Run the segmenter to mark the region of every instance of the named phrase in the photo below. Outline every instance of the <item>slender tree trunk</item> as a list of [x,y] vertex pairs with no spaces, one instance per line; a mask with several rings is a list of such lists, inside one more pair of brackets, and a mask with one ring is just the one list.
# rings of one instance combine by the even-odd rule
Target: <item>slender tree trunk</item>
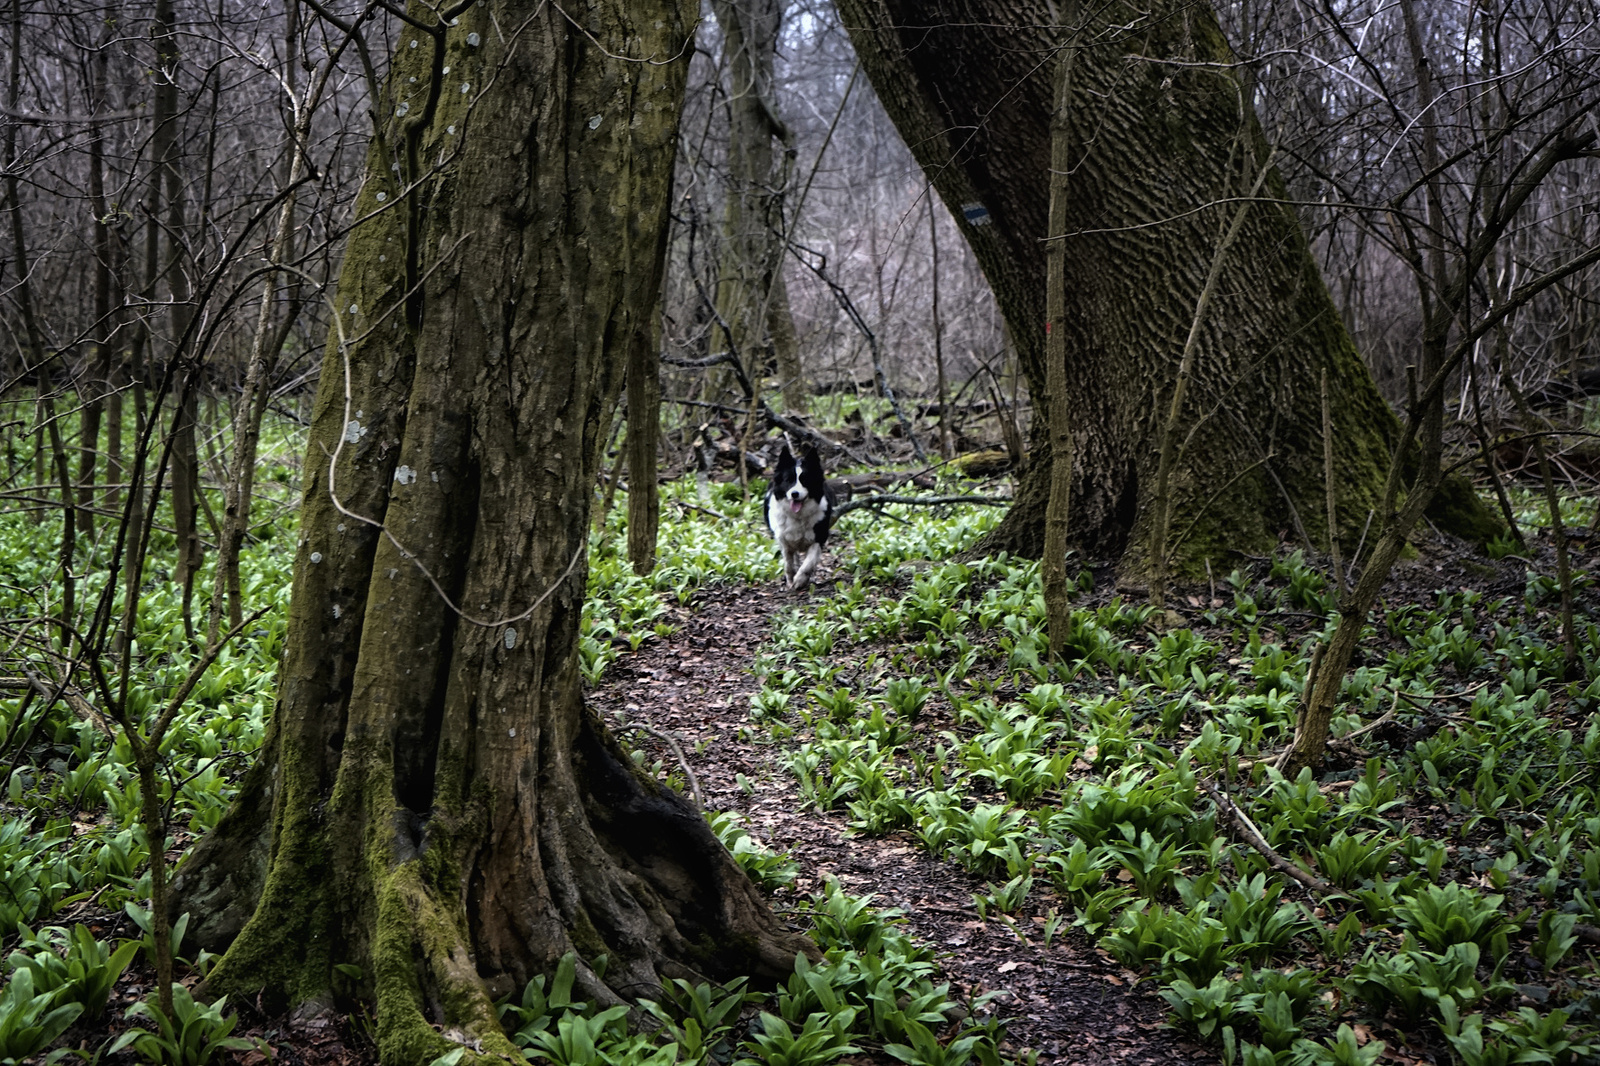
[[[204,917],[192,931],[202,945],[227,948],[209,986],[291,1002],[330,1003],[342,962],[361,967],[360,993],[376,1000],[376,1038],[385,1064],[421,1066],[460,1047],[439,1034],[456,1028],[489,1059],[513,1057],[491,1002],[576,951],[583,994],[603,1002],[649,993],[666,976],[784,973],[806,942],[782,929],[689,801],[640,774],[583,703],[577,652],[589,515],[599,458],[631,344],[649,329],[661,278],[671,174],[693,11],[675,0],[605,0],[578,11],[492,0],[441,10],[438,29],[399,35],[390,89],[412,114],[388,130],[415,139],[418,158],[449,161],[416,190],[420,246],[391,255],[407,238],[408,214],[376,210],[399,193],[382,140],[376,137],[343,268],[308,446],[299,549],[278,700],[263,755],[220,826],[201,842],[175,881],[176,907]],[[407,300],[407,262],[420,269],[421,289]],[[589,964],[608,956],[604,980]]]
[[[102,375],[100,382],[105,438],[104,450],[104,476],[108,486],[102,502],[107,511],[116,512],[121,505],[124,468],[122,450],[123,390],[128,376],[123,347],[126,341],[125,290],[124,272],[127,257],[122,238],[110,225],[110,205],[105,195],[105,160],[102,128],[98,123],[95,128],[97,155],[91,163],[92,190],[99,190],[92,200],[97,217],[96,237],[103,240],[97,255],[97,271],[103,266],[104,275],[97,273],[97,283],[102,276],[107,284],[103,312],[96,310],[100,338],[97,356]],[[96,99],[103,101],[107,98],[106,47],[96,52],[94,78],[97,88]],[[84,491],[93,501],[93,481],[86,473]],[[112,27],[109,23],[106,30],[108,43]],[[97,288],[97,309],[101,297]]]
[[[157,0],[154,32],[157,60],[156,78],[157,112],[165,117],[166,136],[156,138],[160,146],[156,154],[157,178],[164,186],[166,258],[162,268],[170,301],[168,319],[170,359],[186,359],[181,347],[193,314],[186,235],[186,201],[179,165],[180,150],[177,135],[178,75],[179,53],[172,0]],[[178,543],[172,578],[182,589],[182,613],[186,632],[192,640],[195,635],[192,613],[193,584],[204,561],[198,526],[201,469],[196,438],[198,421],[198,387],[184,387],[173,416],[171,431],[175,436],[169,479],[170,501]]]
[[[113,318],[112,295],[115,252],[105,191],[105,141],[102,123],[93,123],[90,129],[88,175],[95,260],[94,301],[95,340],[91,368],[83,394],[80,430],[78,482],[79,527],[87,537],[93,537],[93,512],[101,430],[112,380],[116,334]],[[106,84],[106,54],[109,37],[109,24],[90,60],[90,88],[87,104],[91,111],[104,107]]]
[[[25,247],[25,234],[20,199],[17,140],[20,124],[14,121],[6,121],[0,143],[0,165],[4,172],[7,216],[10,228],[13,255]],[[14,111],[18,109],[20,98],[23,41],[21,0],[12,0],[9,11],[10,50],[6,79],[6,106]],[[16,369],[21,372],[28,370],[27,361],[31,359],[37,364],[42,359],[42,345],[38,343],[32,311],[28,258],[23,253],[12,265],[20,282],[18,298],[24,317],[25,341],[31,351],[25,351],[23,365]],[[14,376],[8,360],[0,361],[0,377],[10,379]],[[36,467],[36,484],[43,485],[45,477]],[[36,447],[36,458],[43,448]],[[7,345],[8,352],[15,346]]]
[[200,481],[200,466],[196,436],[198,421],[198,381],[185,383],[173,413],[171,431],[176,437],[170,466],[168,484],[178,542],[172,578],[181,588],[182,617],[186,634],[192,641],[196,635],[193,619],[192,604],[194,585],[204,559],[198,528]]
[[[840,0],[840,11],[878,96],[961,227],[1005,314],[1034,403],[1032,455],[1011,512],[979,548],[1040,554],[1051,478],[1048,438],[1051,404],[1061,400],[1077,428],[1073,537],[1092,554],[1122,558],[1123,574],[1141,581],[1147,571],[1159,453],[1155,412],[1159,398],[1171,395],[1185,339],[1214,251],[1238,142],[1260,160],[1267,150],[1210,7],[1194,0],[1161,0],[1153,8],[1114,3],[1091,8],[1076,80],[1083,87],[1064,129],[1075,161],[1065,231],[1071,238],[1065,268],[1068,393],[1049,394],[1045,344],[1045,247],[1050,165],[1051,65],[1039,61],[1059,46],[1048,0]],[[1249,210],[1197,342],[1184,454],[1172,473],[1171,510],[1196,520],[1172,563],[1179,574],[1226,548],[1268,550],[1298,513],[1320,516],[1323,479],[1318,372],[1328,366],[1343,514],[1365,514],[1380,488],[1397,425],[1348,338],[1289,207],[1262,201]],[[1461,485],[1434,520],[1461,533],[1483,536],[1491,526],[1471,492]],[[1282,198],[1282,182],[1273,174],[1266,195]],[[1259,440],[1276,442],[1269,470]],[[1360,528],[1343,528],[1337,534],[1352,541]]]
[[[1065,263],[1068,252],[1066,236],[1073,145],[1067,136],[1068,111],[1073,105],[1073,75],[1079,50],[1078,24],[1081,17],[1077,0],[1068,0],[1060,16],[1066,44],[1058,61],[1051,156],[1049,213],[1047,226],[1046,357],[1048,395],[1061,396],[1067,393],[1066,369],[1068,358],[1065,313],[1067,303]],[[1066,564],[1075,442],[1066,404],[1052,404],[1048,410],[1051,478],[1045,521],[1041,573],[1047,612],[1049,645],[1053,657],[1062,656],[1069,636],[1071,616],[1069,579]],[[943,393],[942,360],[940,384]]]
[[[87,537],[93,538],[93,510],[102,425],[110,384],[115,336],[111,328],[110,269],[104,259],[109,243],[96,232],[97,261],[95,271],[94,311],[97,335],[93,348],[93,357],[80,394],[81,409],[77,486],[79,527]],[[103,225],[97,222],[95,228],[102,229]]]
[[928,202],[931,266],[931,323],[933,335],[936,375],[936,398],[940,413],[940,448],[942,457],[949,460],[955,456],[954,442],[951,435],[949,402],[943,346],[943,325],[940,312],[939,257],[936,214],[933,197],[929,195]]
[[[38,491],[42,499],[46,494],[47,477],[53,474],[59,487],[63,526],[58,551],[61,574],[59,616],[60,652],[65,658],[73,655],[72,638],[76,610],[75,557],[77,506],[70,473],[70,461],[55,410],[51,370],[56,354],[49,352],[36,315],[29,250],[20,196],[16,139],[17,123],[7,123],[0,153],[0,168],[4,173],[13,264],[18,278],[13,291],[24,323],[25,362],[30,363],[37,383],[35,453]],[[12,0],[10,13],[11,49],[6,95],[7,106],[15,111],[20,100],[22,17],[20,0]]]
[[627,375],[627,443],[629,478],[628,501],[628,543],[630,560],[635,573],[641,576],[649,574],[655,565],[659,520],[659,499],[657,473],[660,427],[659,311],[634,336],[629,347]]
[[[785,405],[788,410],[804,410],[805,398],[794,328],[781,271],[784,254],[783,196],[792,159],[793,136],[776,112],[773,70],[782,18],[782,0],[716,0],[713,5],[722,34],[729,75],[729,122],[728,190],[723,227],[724,251],[716,297],[719,313],[728,324],[731,337],[725,338],[746,361],[753,377],[776,371],[781,380]],[[779,140],[784,151],[774,154],[773,141]]]
[[[280,280],[276,273],[266,274],[246,371],[233,422],[233,449],[228,481],[224,488],[224,509],[207,630],[208,647],[220,638],[223,600],[227,600],[230,628],[238,625],[244,616],[238,559],[250,526],[254,476],[262,423],[270,396],[269,379],[286,336],[300,313],[298,290],[294,288],[280,321],[275,321],[276,296]],[[285,189],[267,265],[275,267],[287,262],[294,240],[296,192],[305,175],[308,162],[303,149],[311,132],[311,122],[333,64],[331,58],[323,65],[303,102],[289,96],[296,113],[290,131]],[[288,36],[292,46],[298,31],[297,15],[291,13]],[[292,71],[298,63],[292,47],[286,69]],[[293,94],[292,73],[285,80]]]
[[105,502],[106,509],[116,513],[122,502],[122,480],[124,475],[122,422],[125,415],[122,390],[126,375],[117,349],[120,345],[120,336],[113,332],[105,412],[105,447],[107,488]]
[[785,410],[791,414],[805,414],[809,404],[809,389],[806,383],[800,356],[799,340],[794,322],[783,271],[785,245],[775,241],[776,252],[767,299],[767,328],[774,355],[774,360],[780,380],[780,389]]
[[[173,19],[171,0],[157,0],[153,31],[158,63],[151,75],[151,147],[152,167],[142,208],[145,219],[142,253],[141,306],[131,336],[129,370],[135,410],[135,452],[143,446],[150,415],[145,389],[147,368],[156,355],[157,319],[155,311],[163,278],[161,209],[166,182],[166,162],[175,150],[176,97],[170,73],[164,66]],[[143,473],[137,461],[127,466],[132,472],[126,511],[129,528],[123,573],[125,609],[115,645],[120,655],[131,647],[133,622],[149,533]]]

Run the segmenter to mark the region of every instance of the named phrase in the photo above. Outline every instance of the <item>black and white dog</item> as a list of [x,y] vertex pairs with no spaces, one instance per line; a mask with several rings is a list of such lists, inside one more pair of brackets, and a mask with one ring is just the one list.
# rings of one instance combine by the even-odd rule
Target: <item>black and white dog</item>
[[826,485],[820,460],[814,446],[807,445],[797,461],[786,444],[779,456],[765,500],[766,523],[783,556],[786,588],[797,592],[809,584],[828,537],[836,505],[833,493]]

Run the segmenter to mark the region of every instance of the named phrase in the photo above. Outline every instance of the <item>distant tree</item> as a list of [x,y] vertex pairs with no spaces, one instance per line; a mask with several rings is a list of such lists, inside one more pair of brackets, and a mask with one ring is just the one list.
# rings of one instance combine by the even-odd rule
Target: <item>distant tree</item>
[[384,1063],[420,1065],[468,1044],[467,1061],[515,1058],[492,1003],[575,951],[582,994],[605,1004],[646,993],[670,975],[784,974],[807,942],[783,929],[689,801],[640,774],[583,701],[577,650],[590,500],[629,348],[649,333],[660,282],[667,207],[693,10],[674,0],[609,0],[578,9],[490,0],[418,14],[400,33],[342,272],[310,434],[290,621],[269,739],[229,813],[178,872],[174,907],[192,912],[201,944],[227,951],[208,980],[211,988],[327,1008],[338,991],[375,1000],[377,1039]]
[[773,73],[784,9],[781,0],[715,0],[713,6],[722,36],[723,61],[727,71],[729,136],[727,150],[722,262],[716,296],[720,323],[714,346],[731,345],[753,370],[776,370],[786,408],[792,411],[804,411],[807,391],[801,376],[797,339],[782,268],[787,225],[784,213],[784,196],[793,169],[794,135],[779,115]]
[[[1070,99],[1059,120],[1071,181],[1061,221],[1065,392],[1058,397],[1047,388],[1045,283],[1054,73],[1067,32],[1046,0],[839,0],[843,17],[880,98],[967,237],[1006,316],[1035,405],[1030,459],[1012,509],[984,545],[1037,556],[1042,551],[1051,468],[1050,409],[1066,403],[1076,451],[1071,538],[1095,555],[1120,557],[1124,574],[1141,579],[1155,572],[1153,551],[1191,570],[1234,549],[1265,550],[1285,533],[1319,548],[1328,542],[1319,380],[1325,371],[1330,381],[1334,477],[1339,497],[1335,537],[1354,544],[1381,492],[1398,423],[1375,387],[1327,293],[1270,157],[1272,135],[1256,123],[1249,71],[1241,70],[1207,2],[1164,0],[1154,5],[1084,4]],[[1464,483],[1448,481],[1431,514],[1446,528],[1482,539],[1495,527]]]

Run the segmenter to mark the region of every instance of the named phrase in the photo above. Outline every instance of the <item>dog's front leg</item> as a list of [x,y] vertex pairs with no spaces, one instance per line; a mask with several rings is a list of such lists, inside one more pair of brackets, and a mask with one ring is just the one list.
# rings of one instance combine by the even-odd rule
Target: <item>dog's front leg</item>
[[790,584],[791,590],[798,591],[804,588],[810,583],[812,575],[820,559],[822,551],[821,545],[813,544],[806,552],[803,561],[793,575]]
[[781,550],[784,566],[786,588],[792,588],[795,575],[798,568],[798,553],[784,545]]

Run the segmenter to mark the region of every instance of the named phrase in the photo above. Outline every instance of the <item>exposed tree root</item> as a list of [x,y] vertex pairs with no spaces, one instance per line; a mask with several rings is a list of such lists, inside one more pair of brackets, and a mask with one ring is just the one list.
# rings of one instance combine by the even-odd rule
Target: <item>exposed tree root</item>
[[[327,1007],[351,997],[375,1001],[378,1041],[384,1063],[424,1064],[462,1044],[486,1058],[519,1057],[499,1027],[492,1000],[514,993],[569,952],[576,953],[578,984],[584,996],[607,1006],[654,994],[665,979],[720,980],[747,974],[774,981],[791,971],[796,953],[818,956],[808,939],[783,928],[689,801],[640,774],[593,717],[585,713],[573,744],[547,746],[532,818],[497,822],[484,796],[453,813],[437,808],[422,818],[395,802],[389,759],[379,746],[363,756],[347,748],[340,784],[323,820],[310,810],[279,821],[275,854],[258,896],[250,894],[251,879],[217,868],[223,856],[248,871],[261,862],[249,846],[250,812],[271,803],[266,774],[253,775],[256,796],[242,796],[222,828],[184,868],[176,909],[221,905],[202,926],[208,948],[227,952],[208,983],[210,992],[263,996],[277,1005],[310,1003]],[[359,980],[347,979],[340,965],[360,968]]]

